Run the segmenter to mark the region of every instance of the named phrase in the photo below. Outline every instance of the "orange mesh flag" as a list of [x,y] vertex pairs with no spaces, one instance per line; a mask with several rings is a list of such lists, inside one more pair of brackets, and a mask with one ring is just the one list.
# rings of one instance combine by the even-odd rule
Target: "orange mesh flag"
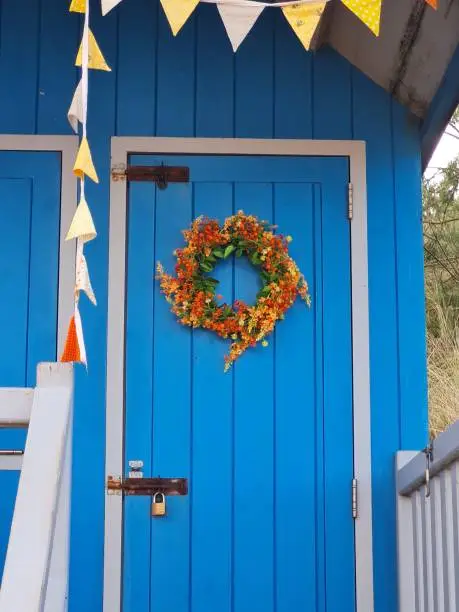
[[70,322],[66,340],[64,350],[60,360],[62,362],[80,362],[80,353],[76,331],[75,319],[74,315],[70,318]]
[[432,8],[437,9],[438,7],[438,0],[426,0],[426,1]]
[[66,340],[64,350],[60,359],[61,362],[73,362],[86,364],[86,355],[81,320],[78,308],[76,305],[74,315],[71,317]]

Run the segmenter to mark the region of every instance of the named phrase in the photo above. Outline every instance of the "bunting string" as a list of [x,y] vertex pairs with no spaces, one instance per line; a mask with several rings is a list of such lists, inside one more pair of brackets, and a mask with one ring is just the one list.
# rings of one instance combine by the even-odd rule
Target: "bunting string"
[[[327,3],[332,0],[290,0],[270,2],[251,0],[160,0],[165,14],[174,36],[176,36],[200,2],[212,3],[216,5],[234,52],[236,51],[244,40],[265,8],[280,8],[295,33],[305,48],[309,49]],[[375,36],[379,36],[381,18],[382,0],[340,0],[346,8],[364,23]],[[101,0],[102,12],[104,16],[123,0]],[[438,0],[425,0],[432,8],[437,9]]]
[[87,360],[81,316],[79,306],[80,296],[83,291],[92,304],[97,304],[91,282],[86,258],[84,252],[85,244],[95,238],[97,233],[86,198],[85,187],[86,179],[90,179],[96,183],[100,182],[93,161],[88,139],[87,128],[89,81],[89,69],[111,71],[90,28],[90,0],[72,0],[69,8],[70,12],[84,13],[83,31],[81,43],[76,56],[75,65],[81,68],[81,76],[73,96],[67,115],[70,124],[75,133],[80,134],[80,142],[73,170],[79,181],[79,201],[66,237],[67,241],[76,240],[76,248],[74,298],[74,311],[70,321],[64,349],[60,361],[82,363],[87,366]]
[[[84,14],[82,39],[75,60],[75,65],[81,68],[81,74],[67,113],[68,120],[74,132],[81,136],[73,171],[79,182],[79,201],[66,237],[68,241],[76,240],[76,248],[74,296],[74,311],[71,317],[61,361],[81,362],[87,366],[87,361],[82,322],[79,307],[80,294],[84,293],[93,306],[97,304],[84,251],[86,243],[94,239],[97,233],[86,197],[85,183],[88,178],[98,184],[99,180],[92,156],[87,131],[89,80],[89,70],[111,71],[90,27],[90,0],[70,0],[69,12]],[[234,52],[238,49],[251,30],[265,8],[280,8],[289,24],[305,48],[309,49],[327,4],[332,0],[291,0],[268,2],[253,0],[160,0],[161,4],[174,36],[178,34],[200,2],[212,3],[216,5]],[[345,7],[364,23],[376,37],[380,34],[382,0],[334,0],[342,2]],[[106,15],[123,0],[101,0],[102,15]],[[438,0],[424,0],[434,9],[438,9]]]

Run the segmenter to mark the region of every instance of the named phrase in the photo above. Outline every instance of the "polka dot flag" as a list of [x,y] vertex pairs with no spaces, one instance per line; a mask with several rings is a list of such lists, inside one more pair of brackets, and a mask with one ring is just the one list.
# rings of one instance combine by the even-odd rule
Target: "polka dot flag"
[[[379,36],[380,28],[381,10],[382,0],[342,0],[343,4],[350,10],[377,36]],[[438,0],[426,0],[426,3],[430,5],[433,9],[438,9]]]
[[380,24],[381,8],[382,0],[342,0],[345,6],[350,10],[377,36],[379,36]]

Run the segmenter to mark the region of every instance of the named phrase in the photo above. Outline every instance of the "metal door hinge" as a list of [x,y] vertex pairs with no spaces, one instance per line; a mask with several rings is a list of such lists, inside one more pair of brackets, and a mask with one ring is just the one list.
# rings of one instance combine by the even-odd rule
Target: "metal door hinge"
[[106,490],[107,495],[122,495],[122,478],[119,476],[110,475],[107,477]]
[[126,171],[126,167],[123,163],[119,165],[111,167],[111,177],[113,181],[126,181],[126,177],[127,175]]
[[352,483],[352,516],[355,520],[356,519],[358,518],[358,482],[356,478],[353,478]]
[[353,219],[353,185],[352,183],[348,183],[348,212],[347,210],[348,219],[351,220]]

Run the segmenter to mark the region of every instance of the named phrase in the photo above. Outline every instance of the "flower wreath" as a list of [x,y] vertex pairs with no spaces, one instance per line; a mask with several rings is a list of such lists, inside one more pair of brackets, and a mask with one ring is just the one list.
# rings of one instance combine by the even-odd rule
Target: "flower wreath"
[[[229,354],[225,356],[225,372],[229,369],[235,360],[248,348],[261,341],[264,347],[268,344],[264,338],[273,331],[277,321],[284,318],[284,314],[292,305],[298,295],[309,305],[310,301],[307,282],[294,261],[288,254],[288,244],[293,238],[273,234],[274,227],[263,221],[239,211],[236,215],[227,218],[221,228],[217,220],[199,217],[192,222],[190,229],[183,231],[186,247],[173,251],[178,260],[175,267],[176,277],[167,274],[160,263],[157,264],[157,278],[160,283],[161,290],[181,323],[194,328],[202,328],[215,331],[221,338],[232,338]],[[260,276],[263,285],[253,306],[237,299],[233,306],[217,302],[223,298],[215,292],[219,281],[206,275],[212,271],[219,261],[227,258],[234,253],[236,257],[247,256],[251,263],[260,269]]]

